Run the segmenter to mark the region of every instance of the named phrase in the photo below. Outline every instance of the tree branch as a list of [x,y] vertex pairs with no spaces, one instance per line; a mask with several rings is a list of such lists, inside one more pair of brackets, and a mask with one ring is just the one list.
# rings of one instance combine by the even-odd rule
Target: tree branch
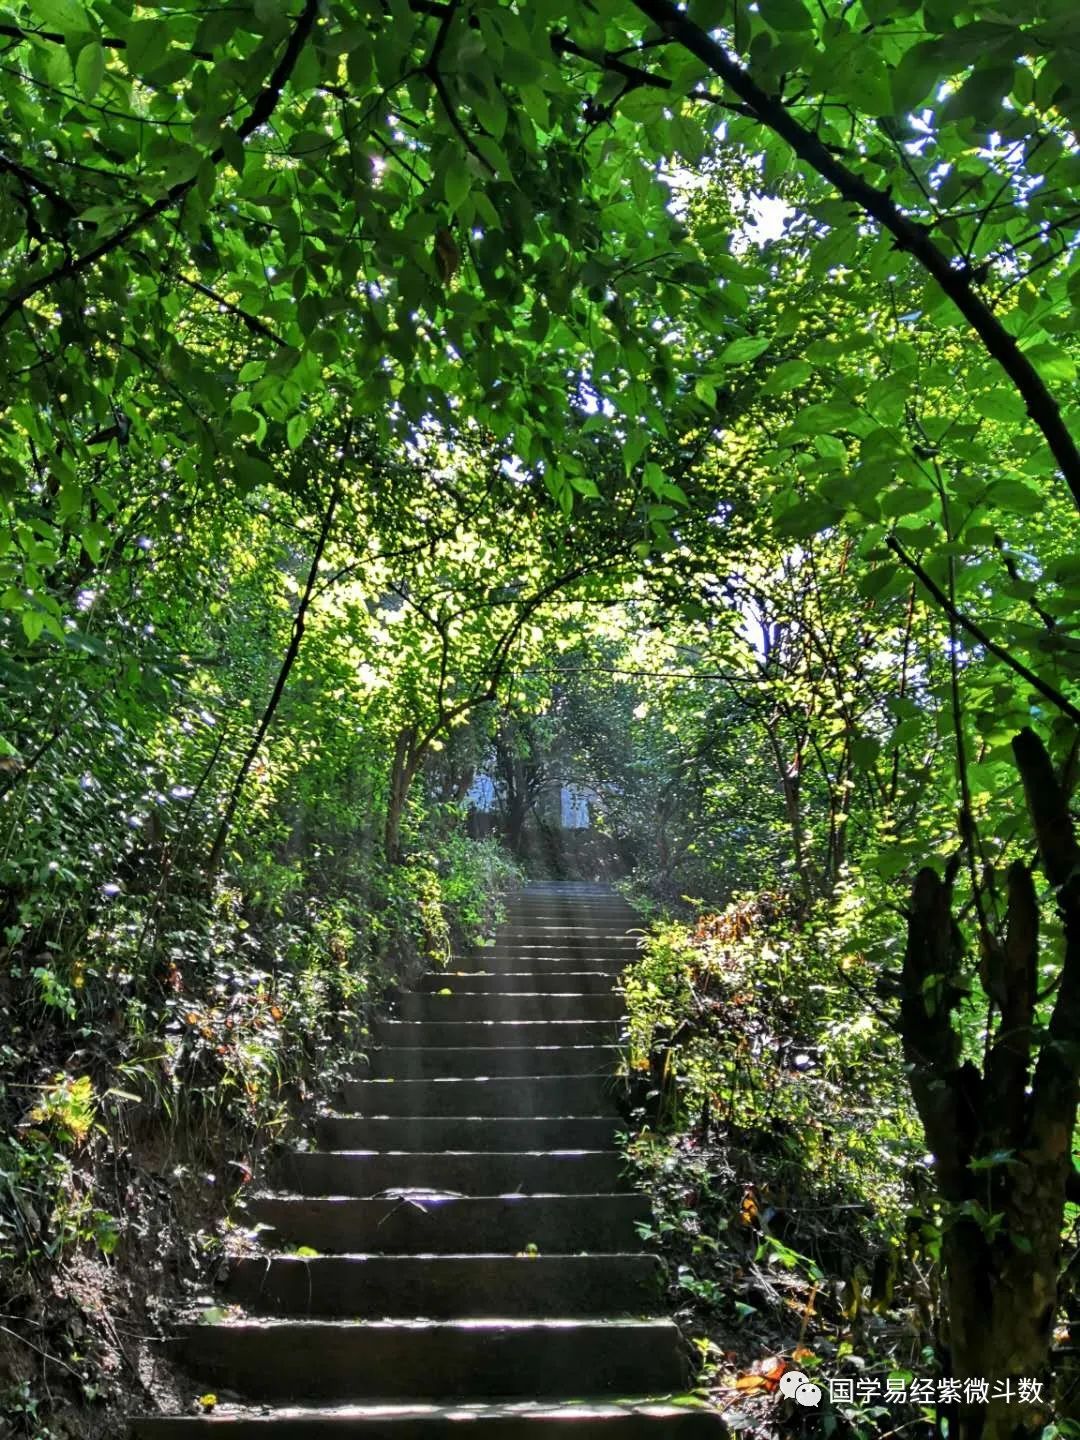
[[[45,30],[30,29],[9,23],[0,24],[0,35],[19,40],[37,40],[59,45],[66,45],[68,37],[61,33]],[[128,41],[118,37],[99,36],[98,43],[105,49],[122,50],[128,48]],[[192,49],[188,53],[195,59],[212,61],[216,57],[210,52]]]
[[[154,202],[90,250],[77,257],[73,257],[9,295],[0,313],[0,331],[33,296],[51,288],[55,284],[84,272],[140,231],[155,218],[179,203],[196,184],[196,175],[175,184]],[[236,130],[236,138],[242,142],[269,119],[276,107],[317,19],[319,0],[305,0],[304,9],[298,19],[280,60],[247,117]],[[216,166],[224,157],[224,148],[220,146],[209,157]]]
[[269,340],[278,348],[286,348],[286,342],[266,324],[237,305],[229,301],[201,282],[180,273],[176,277],[180,282],[209,299],[239,319],[253,334]]
[[1080,709],[1057,690],[990,638],[980,626],[962,613],[915,559],[908,555],[893,534],[886,537],[886,544],[939,604],[948,616],[985,648],[1021,677],[1034,689],[1074,721],[1080,725]]
[[439,64],[457,8],[457,4],[455,0],[441,11],[441,22],[429,57],[422,71],[430,79],[450,123],[466,148],[490,174],[495,175],[495,169],[480,151],[460,120],[445,80],[439,69]]
[[768,95],[724,47],[679,10],[673,0],[634,0],[639,11],[706,64],[747,105],[755,118],[790,144],[795,153],[834,186],[844,198],[857,205],[894,236],[897,248],[911,254],[931,275],[977,333],[987,351],[997,360],[1025,401],[1030,418],[1041,431],[1080,509],[1080,450],[1066,426],[1057,403],[1039,373],[982,298],[974,290],[969,276],[954,266],[946,253],[934,241],[928,228],[905,216],[886,191],[877,189],[848,169],[811,130],[798,121],[781,101]]
[[213,876],[220,862],[247,776],[256,758],[275,715],[301,644],[320,566],[332,525],[340,494],[339,484],[336,480],[324,515],[303,594],[294,619],[292,633],[271,695],[257,730],[245,754],[232,788],[210,852],[207,866],[208,876]]
[[[651,88],[670,92],[675,86],[670,78],[627,63],[620,56],[609,51],[590,51],[576,42],[563,30],[552,34],[550,41],[553,52],[558,56],[571,55],[584,60],[607,72],[622,76],[628,82],[621,96],[637,88]],[[703,102],[753,118],[755,114],[746,106],[727,101],[720,95],[700,88],[687,92],[685,98]]]

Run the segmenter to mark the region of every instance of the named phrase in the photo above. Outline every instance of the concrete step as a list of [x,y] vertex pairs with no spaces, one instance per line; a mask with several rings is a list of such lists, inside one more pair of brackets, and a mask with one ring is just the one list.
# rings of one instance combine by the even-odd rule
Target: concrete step
[[493,945],[477,950],[475,958],[491,957],[501,962],[514,958],[522,960],[522,968],[529,968],[534,961],[543,958],[567,960],[579,959],[590,963],[600,961],[628,963],[640,957],[642,951],[637,941],[629,937],[625,940],[534,941],[528,940],[507,941],[498,939]]
[[658,1260],[650,1255],[626,1253],[573,1256],[543,1255],[385,1256],[376,1254],[306,1257],[284,1256],[243,1258],[234,1264],[227,1283],[229,1298],[254,1313],[317,1317],[453,1319],[492,1316],[510,1318],[638,1316],[659,1310],[662,1273]]
[[422,976],[418,989],[424,992],[442,994],[464,992],[500,992],[505,993],[567,991],[586,993],[611,993],[621,970],[583,970],[567,967],[553,971],[513,970],[504,969],[457,972],[443,972]]
[[[649,1317],[659,1302],[659,1265],[637,1250],[637,1226],[650,1217],[648,1197],[625,1190],[622,1156],[613,1148],[622,1086],[615,1076],[623,1001],[615,986],[640,949],[639,917],[604,885],[545,883],[520,891],[494,944],[455,960],[400,1001],[398,1018],[376,1021],[375,1077],[345,1083],[343,1114],[322,1116],[315,1126],[321,1150],[293,1152],[277,1172],[291,1192],[254,1193],[243,1207],[268,1253],[234,1260],[227,1299],[249,1311],[216,1325],[189,1326],[170,1350],[191,1373],[192,1395],[217,1388],[226,1400],[208,1413],[137,1419],[130,1440],[179,1440],[221,1431],[238,1440],[379,1440],[446,1440],[467,1425],[477,1440],[659,1440],[727,1433],[713,1412],[661,1400],[615,1401],[611,1396],[668,1394],[688,1383],[687,1353],[670,1321]],[[314,1254],[271,1253],[290,1242]]]
[[617,1083],[611,1076],[597,1075],[561,1076],[497,1077],[486,1079],[351,1080],[343,1083],[343,1110],[370,1116],[479,1116],[483,1117],[610,1114],[616,1109]]
[[620,1151],[477,1152],[434,1151],[430,1152],[337,1152],[329,1151],[297,1152],[283,1158],[276,1167],[275,1183],[282,1188],[304,1195],[375,1197],[395,1189],[421,1187],[473,1196],[493,1196],[516,1193],[554,1194],[614,1192],[630,1188],[623,1179],[624,1161]]
[[516,947],[508,951],[482,950],[475,955],[452,957],[444,971],[438,972],[440,976],[450,977],[486,973],[504,974],[522,972],[538,976],[558,976],[573,972],[599,975],[604,973],[617,978],[634,958],[632,953],[595,954],[585,950],[567,950],[562,947],[550,950]]
[[479,1118],[450,1116],[369,1118],[360,1116],[325,1116],[317,1122],[316,1133],[320,1146],[332,1150],[405,1148],[416,1150],[523,1151],[541,1149],[610,1149],[618,1130],[626,1127],[618,1116],[580,1116]]
[[599,880],[591,881],[542,878],[537,877],[527,879],[517,890],[508,895],[508,899],[524,899],[545,894],[557,895],[562,903],[569,897],[599,897],[603,899],[620,899],[624,898],[607,881]]
[[566,903],[560,898],[529,897],[516,902],[511,900],[503,909],[503,924],[521,919],[531,920],[538,916],[570,917],[574,920],[596,916],[618,915],[620,919],[628,915],[639,921],[640,917],[619,898],[609,898],[594,904]]
[[401,997],[398,1009],[401,1018],[419,1020],[591,1020],[618,1019],[624,1012],[625,1006],[621,995],[587,994],[570,990],[526,993],[483,993],[460,991],[448,995],[412,993]]
[[587,897],[567,898],[560,894],[548,895],[537,892],[528,892],[515,897],[507,897],[503,908],[508,915],[520,911],[524,913],[571,913],[613,910],[622,910],[632,915],[638,914],[625,898],[610,892]]
[[530,917],[500,926],[495,934],[497,940],[512,942],[524,939],[555,941],[598,938],[622,940],[631,937],[637,942],[642,935],[640,924],[627,924],[598,917],[594,919],[585,917],[557,917],[547,920]]
[[595,959],[626,959],[636,957],[641,953],[640,938],[635,936],[617,937],[565,935],[561,937],[550,934],[512,937],[499,935],[491,946],[481,947],[476,953],[480,955],[544,954],[570,957],[580,955]]
[[373,1033],[379,1042],[391,1046],[434,1045],[476,1047],[511,1047],[521,1045],[570,1045],[614,1043],[619,1033],[618,1021],[543,1021],[488,1020],[468,1021],[407,1021],[382,1018],[376,1021]]
[[543,911],[529,912],[519,910],[510,912],[496,933],[513,932],[524,929],[548,929],[553,927],[596,930],[607,932],[624,933],[642,928],[641,918],[629,910],[617,908],[582,911],[559,910],[547,908]]
[[577,1397],[591,1389],[612,1394],[663,1392],[683,1388],[689,1378],[678,1331],[669,1319],[544,1320],[499,1318],[490,1320],[400,1321],[253,1319],[187,1327],[169,1349],[205,1385],[227,1387],[249,1400],[277,1401],[446,1398],[481,1393],[491,1397]]
[[559,913],[613,909],[622,909],[632,914],[637,913],[624,897],[610,891],[589,896],[568,897],[560,893],[546,894],[529,890],[516,896],[507,896],[503,907],[508,914],[520,910],[533,914],[548,911]]
[[411,1047],[381,1047],[371,1053],[372,1077],[403,1079],[564,1074],[613,1074],[617,1069],[620,1052],[615,1045],[552,1045],[543,1046],[465,1047],[426,1045]]
[[511,917],[496,931],[496,935],[513,935],[525,931],[546,931],[553,930],[622,935],[641,931],[641,919],[625,912],[611,912],[610,914],[582,915],[561,914],[529,915],[522,914]]
[[496,1403],[468,1400],[448,1404],[351,1406],[326,1408],[281,1408],[268,1413],[231,1405],[219,1406],[211,1415],[136,1418],[130,1440],[236,1440],[385,1440],[445,1440],[466,1433],[471,1440],[722,1440],[728,1433],[719,1413],[703,1408],[687,1396],[682,1404],[656,1400]]
[[507,895],[504,904],[506,909],[511,910],[517,907],[539,910],[545,907],[558,910],[585,908],[622,907],[632,911],[629,901],[609,887],[597,886],[590,895],[583,892],[571,895],[565,889],[565,882],[555,882],[556,889],[542,890],[530,886],[514,895]]
[[580,917],[553,917],[545,919],[523,917],[518,920],[501,925],[490,935],[476,942],[481,948],[499,940],[530,938],[546,942],[557,941],[575,937],[623,940],[630,937],[640,942],[645,932],[638,920],[608,919],[582,923]]
[[344,1197],[305,1197],[264,1192],[249,1196],[246,1207],[252,1222],[273,1228],[265,1237],[268,1243],[288,1242],[324,1253],[379,1252],[389,1254],[517,1253],[534,1244],[541,1254],[574,1254],[584,1251],[610,1251],[633,1247],[637,1238],[636,1225],[650,1220],[649,1198],[641,1194],[479,1197],[415,1195],[376,1200]]

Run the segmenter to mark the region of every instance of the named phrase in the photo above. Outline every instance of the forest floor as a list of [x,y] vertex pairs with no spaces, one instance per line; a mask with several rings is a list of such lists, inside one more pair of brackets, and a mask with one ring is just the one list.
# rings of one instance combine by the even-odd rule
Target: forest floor
[[89,1243],[71,1249],[57,1266],[45,1263],[9,1278],[2,1301],[5,1323],[0,1332],[0,1372],[6,1379],[0,1418],[1,1440],[112,1440],[123,1431],[125,1417],[139,1408],[185,1410],[192,1402],[190,1382],[177,1375],[163,1354],[163,1341],[174,1312],[212,1284],[222,1253],[222,1229],[235,1185],[228,1179],[230,1137],[221,1137],[218,1154],[161,1134],[127,1137],[122,1146],[101,1134],[95,1147],[95,1193],[122,1221],[122,1237],[111,1256]]
[[[933,1319],[938,1302],[934,1227],[911,1229],[921,1153],[917,1135],[888,1095],[869,1107],[857,1072],[836,1061],[837,1040],[815,1024],[815,1007],[797,987],[816,983],[813,970],[801,964],[781,916],[759,898],[725,916],[659,926],[627,980],[636,1073],[628,1148],[655,1209],[646,1239],[667,1264],[670,1307],[702,1359],[701,1388],[734,1430],[766,1440],[825,1434],[864,1440],[902,1428],[909,1440],[935,1433],[928,1410],[899,1398],[830,1402],[830,1379],[871,1379],[883,1395],[887,1378],[934,1374]],[[781,1378],[799,1370],[823,1391],[820,1407],[800,1407],[780,1390]]]
[[845,1312],[845,1293],[852,1257],[869,1253],[865,1228],[851,1208],[815,1209],[813,1220],[801,1213],[800,1197],[788,1194],[784,1208],[774,1204],[776,1156],[754,1146],[684,1134],[643,1156],[656,1216],[650,1240],[667,1263],[669,1280],[668,1297],[673,1313],[701,1356],[701,1391],[722,1412],[731,1430],[770,1440],[821,1434],[819,1412],[798,1406],[780,1391],[779,1382],[786,1370],[800,1370],[826,1390],[826,1375],[872,1356],[880,1360],[906,1332],[909,1345],[916,1342],[916,1329],[895,1318],[867,1312],[855,1319]]
[[[858,1124],[856,1096],[837,1096],[815,1071],[786,1070],[780,1058],[796,1051],[774,1014],[748,1015],[734,995],[715,1012],[713,1023],[728,1037],[755,1027],[757,1049],[772,1058],[780,1099],[772,1122],[743,1128],[714,1121],[683,1130],[642,1128],[628,1144],[656,1210],[645,1240],[667,1263],[670,1306],[701,1359],[701,1390],[722,1412],[733,1430],[770,1440],[820,1433],[818,1413],[798,1407],[778,1390],[781,1373],[795,1366],[821,1381],[835,1369],[916,1367],[926,1318],[909,1283],[883,1303],[859,1304],[852,1296],[875,1288],[881,1236],[864,1201],[846,1190],[823,1191],[803,1167],[803,1136],[784,1114],[783,1087],[788,1086],[813,1113],[827,1113],[839,1134]],[[79,1152],[71,1185],[121,1221],[116,1249],[108,1255],[89,1238],[67,1250],[61,1261],[23,1269],[0,1298],[0,1372],[10,1377],[0,1414],[0,1440],[105,1440],[123,1433],[125,1416],[142,1409],[180,1413],[199,1404],[191,1380],[174,1372],[163,1355],[165,1335],[178,1312],[214,1306],[213,1288],[230,1254],[250,1242],[231,1218],[255,1167],[250,1137],[208,1124],[196,1136],[131,1120],[117,1128],[101,1122]],[[874,1416],[856,1410],[838,1417],[841,1436],[869,1436],[878,1432]],[[918,1414],[892,1412],[893,1423],[919,1422]]]

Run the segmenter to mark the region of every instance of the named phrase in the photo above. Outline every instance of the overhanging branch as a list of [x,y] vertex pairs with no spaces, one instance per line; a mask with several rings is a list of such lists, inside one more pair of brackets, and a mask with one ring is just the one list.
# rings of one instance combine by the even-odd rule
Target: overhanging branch
[[1075,723],[1080,724],[1080,709],[1057,690],[988,636],[984,630],[955,606],[949,597],[916,560],[906,552],[894,534],[886,537],[886,544],[955,623],[1057,708],[1070,717]]
[[742,100],[755,120],[784,139],[799,157],[892,235],[898,248],[911,254],[929,273],[978,334],[986,350],[997,360],[1025,401],[1029,417],[1040,428],[1077,504],[1080,509],[1080,452],[1061,415],[1060,408],[1038,372],[984,300],[975,291],[967,274],[956,268],[925,227],[904,214],[885,191],[877,189],[847,168],[812,131],[806,128],[781,101],[768,95],[719,42],[696,24],[670,0],[635,0],[636,7],[664,32],[705,63]]
[[[125,243],[158,216],[180,203],[197,182],[197,174],[168,188],[164,194],[121,227],[84,254],[73,257],[10,294],[0,311],[0,331],[20,311],[27,301],[62,281],[79,275]],[[319,0],[305,0],[305,6],[296,23],[282,56],[247,117],[236,130],[237,139],[242,142],[267,121],[274,112],[317,19]],[[220,146],[209,157],[216,166],[225,156],[224,148]]]

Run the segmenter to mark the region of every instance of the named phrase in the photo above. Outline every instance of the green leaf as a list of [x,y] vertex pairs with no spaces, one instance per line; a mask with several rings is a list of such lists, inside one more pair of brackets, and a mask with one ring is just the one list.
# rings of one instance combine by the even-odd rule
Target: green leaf
[[830,527],[840,518],[833,507],[816,498],[790,503],[777,514],[775,523],[778,533],[791,539],[804,539]]
[[851,758],[856,767],[862,770],[871,769],[881,750],[881,742],[874,737],[865,735],[855,735],[851,741]]
[[287,424],[287,443],[292,450],[298,448],[305,438],[309,430],[311,421],[309,415],[304,412],[299,412],[290,418]]
[[293,136],[289,143],[289,150],[292,155],[298,157],[311,154],[329,154],[334,145],[334,139],[324,131],[309,130],[301,132]]
[[653,461],[648,461],[644,468],[644,480],[647,487],[658,497],[663,497],[664,487],[669,483],[661,467]]
[[642,428],[631,433],[623,443],[622,451],[625,474],[629,476],[648,447],[649,441],[648,432]]
[[58,498],[57,517],[61,523],[65,523],[73,517],[81,512],[84,498],[82,488],[71,479],[65,479],[61,485]]
[[941,123],[974,119],[983,124],[989,124],[1001,109],[1002,100],[1012,87],[1014,71],[1012,64],[1005,65],[992,64],[975,69],[956,92],[948,98],[939,113]]
[[305,336],[311,335],[322,321],[324,310],[323,302],[315,295],[307,294],[300,300],[297,310],[298,321],[301,330]]
[[472,189],[472,177],[464,161],[456,161],[448,168],[444,181],[444,191],[449,208],[456,214]]
[[33,644],[37,641],[41,634],[45,624],[45,617],[43,613],[37,610],[26,609],[22,612],[21,619],[22,628],[29,643]]
[[813,368],[806,360],[790,360],[778,365],[771,373],[761,388],[764,393],[777,395],[787,393],[806,383],[814,373]]
[[801,0],[759,0],[758,9],[762,17],[771,28],[780,31],[794,30],[805,31],[813,28],[813,20],[811,14]]
[[972,404],[975,411],[986,418],[993,420],[1007,422],[1015,422],[1023,420],[1027,413],[1025,402],[1021,396],[1007,384],[1003,382],[992,390],[980,393],[973,398]]
[[97,41],[92,41],[80,51],[75,67],[76,81],[84,98],[88,100],[93,99],[100,89],[105,74],[105,53],[103,48]]
[[772,343],[770,337],[745,336],[731,342],[723,348],[718,358],[722,364],[739,364],[749,362],[761,355]]
[[941,81],[943,69],[940,46],[935,40],[917,43],[907,51],[893,70],[891,78],[891,88],[894,112],[902,115],[918,109]]
[[889,70],[877,48],[876,35],[846,33],[834,38],[816,58],[810,72],[817,88],[873,116],[887,115],[893,109]]
[[798,434],[811,435],[844,431],[860,434],[872,427],[861,410],[846,401],[823,401],[803,407],[798,413],[790,430]]
[[880,496],[880,504],[882,515],[890,519],[921,512],[937,501],[937,496],[930,492],[912,485],[903,485]]
[[90,558],[95,565],[100,564],[105,547],[109,540],[109,533],[102,524],[91,520],[83,527],[80,537],[82,544]]
[[1019,481],[1011,479],[1003,479],[993,483],[989,493],[994,505],[1019,514],[1037,514],[1044,507],[1045,497],[1040,491]]
[[595,481],[587,477],[579,476],[571,477],[571,483],[577,492],[588,498],[600,498],[601,493]]
[[130,24],[127,31],[127,47],[124,53],[124,61],[130,71],[140,74],[158,64],[169,43],[169,28],[164,22],[157,20],[140,20]]
[[248,491],[257,487],[273,485],[276,481],[275,472],[267,462],[258,455],[248,452],[239,452],[234,459],[234,465],[237,478],[243,491]]
[[65,34],[85,32],[93,32],[94,27],[84,7],[75,0],[29,0],[30,8],[36,18],[43,27],[56,30]]
[[844,442],[837,436],[827,433],[819,433],[814,440],[814,447],[819,455],[828,459],[845,459],[847,452]]
[[865,400],[866,409],[885,425],[896,426],[903,420],[910,385],[904,377],[891,373],[874,382],[868,389]]
[[1044,380],[1049,383],[1072,382],[1077,378],[1077,364],[1070,355],[1058,346],[1046,342],[1034,346],[1024,352],[1026,357],[1036,368]]

